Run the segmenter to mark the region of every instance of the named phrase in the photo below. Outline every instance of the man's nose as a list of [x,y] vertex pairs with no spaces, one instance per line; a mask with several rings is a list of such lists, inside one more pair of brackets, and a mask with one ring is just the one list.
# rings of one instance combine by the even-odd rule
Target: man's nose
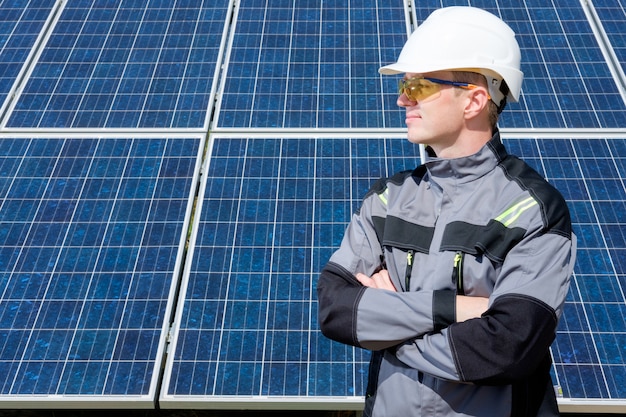
[[408,107],[416,104],[417,102],[410,99],[407,96],[404,92],[403,92],[399,94],[397,101],[397,105],[401,107]]

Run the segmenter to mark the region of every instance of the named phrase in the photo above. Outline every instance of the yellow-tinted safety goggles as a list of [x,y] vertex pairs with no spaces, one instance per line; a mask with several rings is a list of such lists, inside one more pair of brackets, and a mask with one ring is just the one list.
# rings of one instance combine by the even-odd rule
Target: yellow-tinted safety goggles
[[398,90],[398,94],[404,94],[412,101],[422,101],[432,96],[440,91],[442,85],[448,85],[469,90],[477,88],[478,86],[474,84],[463,82],[458,82],[433,78],[417,78],[403,79],[399,81]]

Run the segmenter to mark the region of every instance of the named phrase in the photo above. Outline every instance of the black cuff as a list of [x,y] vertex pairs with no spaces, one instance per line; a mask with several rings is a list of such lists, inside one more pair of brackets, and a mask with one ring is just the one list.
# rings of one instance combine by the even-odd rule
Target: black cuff
[[434,331],[439,331],[456,322],[456,292],[453,290],[437,290],[433,292],[433,321]]

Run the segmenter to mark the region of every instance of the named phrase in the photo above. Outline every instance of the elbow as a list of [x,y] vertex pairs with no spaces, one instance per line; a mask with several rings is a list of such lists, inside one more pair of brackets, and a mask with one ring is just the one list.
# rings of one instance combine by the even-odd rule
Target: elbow
[[318,301],[318,319],[320,329],[323,335],[330,339],[346,344],[360,347],[356,334],[356,320],[358,304],[365,289],[351,276],[347,276],[343,273],[338,273],[327,266],[321,273],[317,287]]
[[452,325],[448,334],[453,351],[456,366],[461,379],[467,382],[491,385],[509,384],[532,375],[544,359],[555,336],[557,321],[555,312],[551,307],[537,299],[518,294],[499,297],[482,318]]

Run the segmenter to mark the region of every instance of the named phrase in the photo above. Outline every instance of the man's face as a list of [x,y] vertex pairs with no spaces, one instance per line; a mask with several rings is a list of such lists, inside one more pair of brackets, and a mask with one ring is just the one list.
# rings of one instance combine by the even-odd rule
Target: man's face
[[[439,154],[439,150],[454,145],[462,128],[464,107],[464,94],[458,92],[455,87],[446,85],[438,85],[439,91],[424,99],[415,101],[408,98],[406,94],[400,94],[397,101],[398,105],[405,108],[406,114],[405,120],[408,130],[408,139],[411,143],[429,145]],[[442,71],[422,74],[410,73],[405,74],[404,80],[423,77],[452,80],[451,73],[447,71]]]

